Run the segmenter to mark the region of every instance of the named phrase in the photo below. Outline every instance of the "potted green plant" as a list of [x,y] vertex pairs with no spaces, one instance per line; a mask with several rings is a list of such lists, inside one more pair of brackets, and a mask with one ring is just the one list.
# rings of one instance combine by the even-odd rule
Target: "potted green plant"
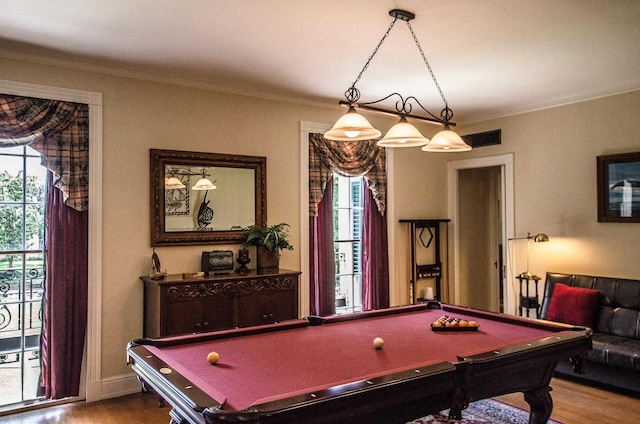
[[262,273],[267,272],[277,272],[279,268],[279,262],[281,255],[281,251],[285,249],[290,250],[294,250],[289,240],[288,224],[284,223],[279,224],[270,226],[266,225],[265,226],[251,225],[243,229],[246,239],[243,244],[244,247],[252,246],[256,246],[256,250],[257,258],[256,263],[257,271]]

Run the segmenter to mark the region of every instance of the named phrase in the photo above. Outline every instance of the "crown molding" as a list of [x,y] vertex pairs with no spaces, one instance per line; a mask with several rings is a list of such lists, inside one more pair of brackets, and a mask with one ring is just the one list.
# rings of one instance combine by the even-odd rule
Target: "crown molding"
[[192,78],[166,73],[106,62],[58,53],[45,49],[28,46],[5,40],[0,40],[0,58],[21,61],[82,71],[153,82],[180,86],[248,97],[322,108],[338,109],[340,108],[336,101],[332,99],[311,98],[299,95],[268,90],[253,90],[218,84],[204,79]]

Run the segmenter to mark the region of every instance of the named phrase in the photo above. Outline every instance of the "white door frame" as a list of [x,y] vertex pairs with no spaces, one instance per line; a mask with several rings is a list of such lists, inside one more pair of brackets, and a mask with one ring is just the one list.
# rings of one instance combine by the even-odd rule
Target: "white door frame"
[[502,253],[505,270],[503,274],[504,302],[504,312],[515,316],[516,308],[516,301],[514,285],[508,283],[514,281],[514,274],[508,258],[507,240],[513,238],[515,221],[513,153],[501,155],[447,162],[448,174],[448,203],[449,215],[452,219],[449,238],[452,242],[453,261],[449,268],[453,279],[453,303],[460,304],[460,283],[459,224],[458,171],[464,169],[480,168],[497,166],[501,166],[501,187],[502,199],[501,212],[503,217],[502,224],[503,228],[502,235]]
[[[0,80],[0,92],[7,94],[88,104],[89,108],[89,160],[91,165],[89,169],[89,186],[88,235],[89,241],[88,250],[88,309],[86,341],[85,342],[86,380],[81,381],[80,398],[85,397],[87,401],[101,400],[101,352],[102,250],[102,117],[102,94],[98,93],[2,80]],[[86,386],[83,395],[83,382]]]

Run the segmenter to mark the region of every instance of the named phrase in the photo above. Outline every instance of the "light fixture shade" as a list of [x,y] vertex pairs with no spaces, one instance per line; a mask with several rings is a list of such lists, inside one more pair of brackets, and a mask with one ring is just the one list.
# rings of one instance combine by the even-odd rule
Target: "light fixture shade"
[[210,190],[218,188],[208,179],[203,177],[203,178],[199,179],[196,183],[192,188],[194,190]]
[[173,176],[165,180],[165,189],[180,189],[185,188],[185,186],[177,177]]
[[432,137],[431,141],[427,145],[422,147],[421,151],[436,152],[458,152],[471,150],[471,147],[465,143],[461,137],[447,126],[445,128]]
[[377,142],[377,145],[383,147],[410,147],[423,146],[429,143],[429,139],[423,136],[412,124],[408,123],[405,117],[403,116],[398,123],[391,127],[390,129],[382,139]]
[[363,116],[358,113],[353,106],[350,106],[346,114],[341,117],[338,120],[330,130],[324,133],[324,137],[329,140],[342,141],[355,141],[376,139],[382,135],[380,131],[372,127],[372,125]]
[[539,233],[533,237],[534,242],[547,242],[550,240],[548,236],[549,235],[547,235],[543,233]]

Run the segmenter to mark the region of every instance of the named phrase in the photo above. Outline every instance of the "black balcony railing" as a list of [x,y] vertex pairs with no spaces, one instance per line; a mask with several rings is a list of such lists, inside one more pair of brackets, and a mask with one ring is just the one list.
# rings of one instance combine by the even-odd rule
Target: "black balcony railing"
[[44,268],[31,268],[24,272],[19,269],[0,270],[0,364],[18,361],[20,353],[24,351],[30,351],[33,358],[37,358],[39,354],[39,340],[42,323],[42,310],[41,305],[44,292],[45,277]]

